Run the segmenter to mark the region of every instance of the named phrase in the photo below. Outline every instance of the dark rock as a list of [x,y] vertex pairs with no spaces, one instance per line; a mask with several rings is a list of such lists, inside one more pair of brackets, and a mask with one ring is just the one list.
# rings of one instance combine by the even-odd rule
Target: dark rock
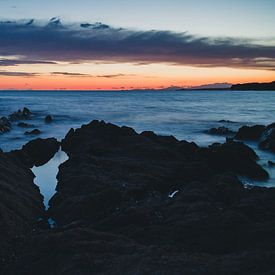
[[226,127],[220,127],[216,128],[212,128],[205,133],[212,135],[228,136],[232,136],[236,133],[235,132]]
[[269,175],[256,161],[258,157],[252,149],[246,145],[240,142],[235,142],[231,139],[232,140],[228,139],[226,143],[222,144],[215,144],[211,146],[207,149],[202,149],[202,153],[204,154],[207,159],[208,164],[212,166],[213,169],[217,169],[223,171],[229,171],[245,176],[260,180],[264,180],[268,179]]
[[11,129],[11,124],[8,119],[9,118],[3,117],[1,117],[0,120],[0,133],[2,133],[9,132]]
[[47,163],[56,153],[59,149],[60,148],[60,144],[55,138],[51,138],[45,139],[38,138],[38,139],[33,140],[24,145],[21,150],[16,150],[9,153],[13,155],[20,159],[20,161],[30,168],[34,166],[41,166]]
[[42,197],[37,186],[33,184],[33,180],[34,176],[30,169],[25,166],[14,156],[10,154],[1,152],[0,155],[0,230],[0,257],[1,261],[0,270],[0,274],[5,274],[2,269],[4,265],[12,261],[16,261],[19,251],[19,247],[24,243],[26,236],[30,236],[32,234],[38,229],[37,222],[38,218],[43,218],[44,214],[43,198]]
[[240,140],[258,140],[264,131],[265,130],[265,126],[261,125],[255,125],[255,126],[248,127],[250,126],[244,126],[239,129],[235,137],[235,139]]
[[30,110],[26,107],[23,108],[23,113],[26,115],[31,115],[32,114]]
[[232,85],[231,89],[234,90],[252,91],[255,90],[262,91],[266,90],[267,91],[274,91],[275,89],[275,81],[268,83],[250,83],[240,84]]
[[41,133],[42,132],[38,129],[35,129],[31,131],[27,131],[26,130],[25,135],[40,135]]
[[272,167],[274,167],[275,166],[275,162],[271,161],[268,161],[268,165]]
[[[166,137],[158,136],[152,132],[136,133],[133,129],[97,121],[94,121],[76,130],[71,129],[62,142],[62,149],[68,153],[70,159],[60,166],[56,193],[50,202],[49,214],[56,222],[57,228],[50,230],[45,229],[33,234],[23,234],[24,240],[18,247],[16,257],[3,266],[3,274],[161,274],[273,274],[275,270],[274,264],[275,250],[274,228],[275,224],[275,189],[255,187],[245,188],[235,174],[240,174],[257,178],[266,178],[266,173],[256,162],[258,157],[252,149],[242,143],[229,139],[223,144],[215,144],[207,148],[200,148],[196,144],[178,140],[172,136]],[[8,154],[21,166],[25,168],[26,156],[38,160],[49,151],[43,142],[37,142],[23,147],[21,155],[15,152]],[[175,196],[168,196],[176,192]],[[52,140],[50,144],[57,142]]]
[[[109,215],[115,214],[118,209],[125,209],[131,201],[135,203],[138,201],[140,205],[159,201],[161,197],[166,196],[180,187],[183,182],[202,181],[210,181],[216,175],[226,172],[232,172],[265,180],[269,175],[256,162],[257,156],[252,149],[241,143],[230,141],[224,144],[214,146],[208,149],[199,149],[196,145],[185,142],[180,142],[173,138],[165,137],[159,137],[151,132],[145,132],[140,135],[133,131],[124,132],[121,128],[102,122],[95,121],[75,131],[71,130],[62,142],[62,148],[70,155],[70,160],[61,166],[58,177],[59,181],[57,188],[58,192],[50,202],[52,214],[58,222],[62,224],[80,219],[91,219],[98,221]],[[82,175],[76,180],[74,175]],[[108,171],[103,168],[108,166]],[[67,213],[66,218],[63,213]]]
[[95,231],[91,229],[80,227],[50,232],[34,236],[24,249],[25,252],[24,257],[19,257],[15,263],[11,264],[5,274],[18,274],[18,270],[23,274],[177,274],[224,274],[228,275],[233,274],[270,274],[274,273],[274,261],[275,253],[272,251],[250,251],[242,253],[214,255],[202,253],[189,253],[185,251],[180,251],[170,246],[145,246],[138,243],[129,238],[109,233]]
[[19,122],[17,125],[18,127],[22,128],[26,128],[35,127],[33,125],[23,122]]
[[45,118],[45,123],[52,123],[53,121],[53,117],[51,115],[47,115]]
[[266,127],[262,134],[260,138],[259,148],[263,150],[268,150],[274,152],[275,152],[275,123],[272,124]]
[[33,160],[35,166],[39,166],[43,165],[49,161],[55,154],[59,149],[60,145],[60,144],[55,138],[41,139],[40,138],[35,140],[31,141],[22,147],[22,151],[27,155]]
[[24,107],[23,110],[19,110],[15,112],[10,115],[9,116],[9,120],[11,121],[26,120],[30,119],[32,114],[30,110],[28,108]]

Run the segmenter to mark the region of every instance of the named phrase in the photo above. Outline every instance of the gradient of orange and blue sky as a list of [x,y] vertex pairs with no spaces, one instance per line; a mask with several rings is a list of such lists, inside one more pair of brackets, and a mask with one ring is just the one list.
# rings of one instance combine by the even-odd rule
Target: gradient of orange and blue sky
[[141,0],[137,1],[117,0],[80,0],[76,1],[72,0],[0,0],[1,15],[0,30],[0,89],[79,89],[83,90],[106,89],[160,88],[171,86],[188,87],[211,83],[266,82],[275,80],[275,19],[274,15],[275,0],[233,0],[229,1],[217,0],[196,0],[192,1],[178,0]]

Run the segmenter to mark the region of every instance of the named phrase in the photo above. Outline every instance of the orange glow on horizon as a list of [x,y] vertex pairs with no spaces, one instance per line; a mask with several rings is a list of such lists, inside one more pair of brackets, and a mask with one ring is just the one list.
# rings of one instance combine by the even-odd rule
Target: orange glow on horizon
[[[16,76],[0,75],[0,89],[3,90],[93,90],[111,90],[134,89],[154,89],[165,88],[170,86],[187,87],[196,86],[214,83],[230,83],[234,84],[238,83],[255,82],[270,82],[275,80],[275,71],[258,70],[248,69],[216,68],[204,68],[162,65],[156,64],[144,66],[124,65],[119,64],[112,66],[103,65],[100,67],[85,66],[82,64],[75,68],[69,65],[61,67],[63,71],[71,71],[84,73],[88,74],[84,76],[72,75],[54,75],[48,72],[55,71],[54,67],[45,67],[30,68],[23,67],[10,68],[8,72],[21,72],[31,72],[41,71],[38,75],[30,76]],[[118,74],[122,71],[126,71],[130,74]]]

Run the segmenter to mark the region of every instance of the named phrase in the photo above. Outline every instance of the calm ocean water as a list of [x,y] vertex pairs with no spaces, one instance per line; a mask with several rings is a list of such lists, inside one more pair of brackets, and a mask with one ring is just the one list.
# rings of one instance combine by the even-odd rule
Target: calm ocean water
[[[126,125],[134,128],[139,132],[146,130],[152,130],[161,135],[173,135],[180,139],[193,141],[202,146],[206,146],[214,142],[223,142],[225,138],[207,135],[203,132],[211,127],[226,126],[234,130],[243,125],[264,124],[275,122],[275,92],[237,91],[149,91],[113,92],[49,91],[0,91],[0,116],[5,116],[20,108],[27,107],[34,113],[34,117],[29,123],[33,124],[42,131],[41,137],[52,137],[63,138],[69,129],[78,127],[94,119],[103,120],[120,125]],[[10,133],[0,135],[0,147],[5,151],[19,148],[31,138],[24,135],[25,130],[15,126]],[[251,145],[261,157],[261,162],[265,167],[268,160],[275,160],[275,155],[257,150],[257,146],[251,142]],[[275,185],[275,175],[274,170],[268,168],[272,180],[262,185]],[[54,115],[54,122],[48,125],[44,123],[44,117],[48,114]],[[220,123],[219,120],[229,120],[236,123]]]

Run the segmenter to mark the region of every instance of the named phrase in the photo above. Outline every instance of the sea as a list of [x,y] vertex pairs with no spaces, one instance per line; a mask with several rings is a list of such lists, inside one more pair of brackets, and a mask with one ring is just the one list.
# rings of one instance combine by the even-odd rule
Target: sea
[[[236,130],[243,125],[268,124],[275,122],[275,91],[240,91],[218,90],[213,91],[205,90],[187,91],[107,91],[0,91],[0,116],[7,116],[13,112],[26,106],[33,112],[33,118],[29,122],[42,131],[41,138],[54,137],[61,140],[71,128],[76,128],[93,120],[102,120],[119,125],[124,125],[132,127],[138,132],[149,130],[161,135],[172,135],[181,140],[193,141],[201,146],[207,146],[215,142],[225,142],[225,137],[209,135],[205,132],[211,128],[223,126]],[[0,148],[4,151],[8,151],[21,148],[23,144],[36,137],[23,135],[26,129],[19,128],[15,123],[11,132],[0,135]],[[275,185],[275,168],[269,167],[268,160],[275,161],[275,154],[259,150],[256,143],[250,142],[247,144],[252,147],[260,157],[259,163],[270,173],[270,179],[265,182],[256,182],[245,179],[246,184],[265,186],[270,187]],[[49,113],[54,119],[53,123],[45,124],[44,119]]]

